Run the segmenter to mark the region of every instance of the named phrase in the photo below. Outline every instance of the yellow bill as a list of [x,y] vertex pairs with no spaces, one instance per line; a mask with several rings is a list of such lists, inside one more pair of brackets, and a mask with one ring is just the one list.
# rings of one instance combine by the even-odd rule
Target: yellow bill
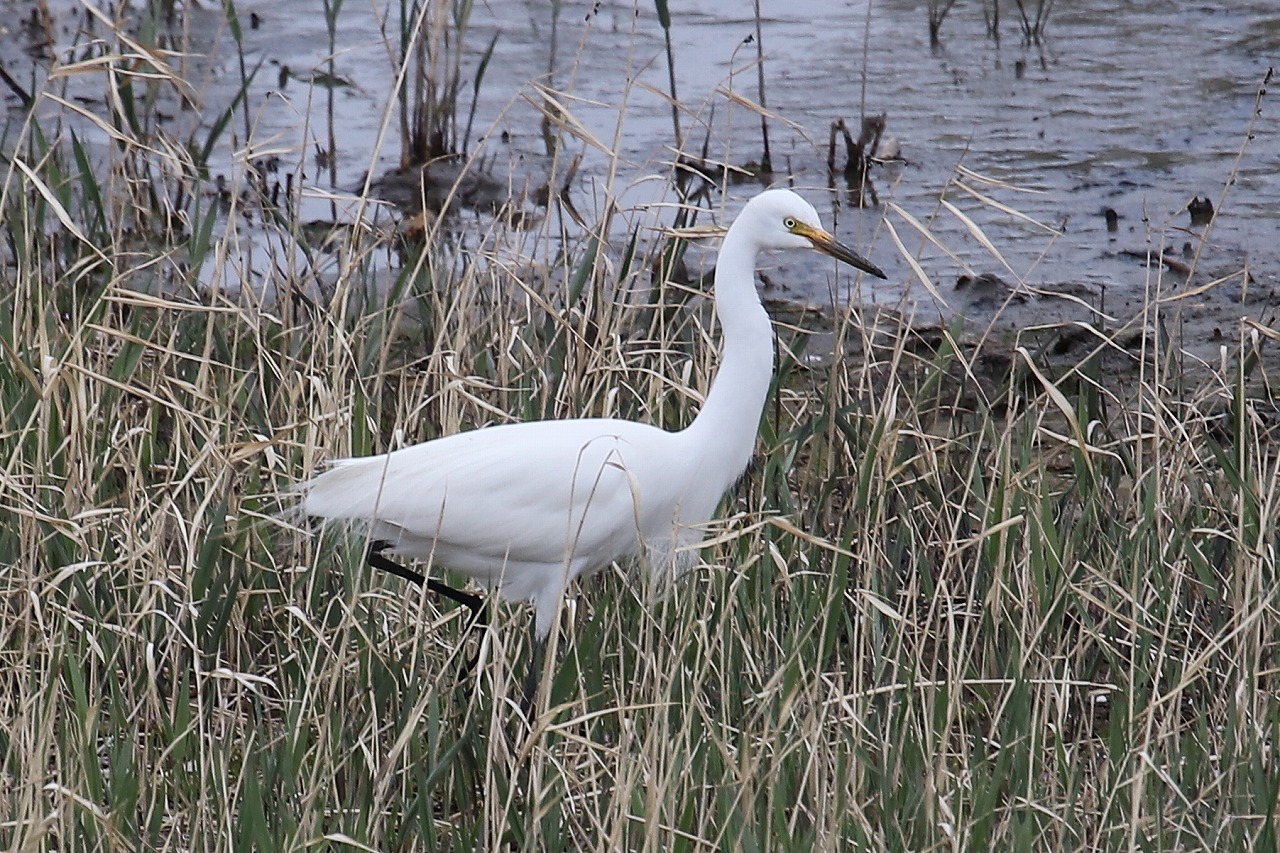
[[878,267],[837,240],[829,233],[824,230],[810,226],[802,222],[796,222],[791,229],[792,232],[809,240],[814,249],[881,279],[887,279],[886,274]]

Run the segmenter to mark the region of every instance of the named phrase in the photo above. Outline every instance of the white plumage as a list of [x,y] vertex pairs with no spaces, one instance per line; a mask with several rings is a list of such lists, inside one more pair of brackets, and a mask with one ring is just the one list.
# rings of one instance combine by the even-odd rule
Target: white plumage
[[687,495],[689,483],[663,469],[663,460],[678,458],[684,433],[672,433],[644,424],[619,420],[585,419],[502,425],[449,436],[381,456],[342,460],[310,484],[305,502],[306,513],[322,517],[369,520],[371,538],[389,541],[392,550],[459,572],[500,591],[507,599],[530,599],[536,604],[536,632],[546,636],[565,585],[576,576],[637,552],[645,542],[667,552],[675,532],[675,510],[683,497],[690,522],[709,518],[714,505],[701,510],[698,495]]

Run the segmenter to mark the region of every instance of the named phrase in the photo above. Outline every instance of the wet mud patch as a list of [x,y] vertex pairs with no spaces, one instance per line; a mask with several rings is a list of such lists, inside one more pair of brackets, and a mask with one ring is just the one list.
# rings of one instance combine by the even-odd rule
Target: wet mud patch
[[1243,290],[1226,280],[1196,288],[1176,274],[1153,282],[1153,297],[1146,301],[1120,297],[1099,286],[1067,283],[1030,292],[1015,292],[993,275],[962,282],[945,295],[953,297],[948,309],[929,312],[864,304],[834,311],[779,299],[765,300],[777,327],[783,358],[811,372],[816,383],[838,358],[843,373],[870,376],[873,385],[905,394],[913,406],[932,410],[937,417],[981,412],[1015,414],[1029,401],[1043,396],[1050,386],[1084,416],[1106,419],[1110,411],[1132,414],[1159,388],[1164,404],[1179,400],[1188,419],[1224,440],[1241,425],[1231,423],[1239,402],[1247,404],[1252,430],[1275,441],[1280,418],[1270,381],[1280,366],[1280,289],[1255,281]]

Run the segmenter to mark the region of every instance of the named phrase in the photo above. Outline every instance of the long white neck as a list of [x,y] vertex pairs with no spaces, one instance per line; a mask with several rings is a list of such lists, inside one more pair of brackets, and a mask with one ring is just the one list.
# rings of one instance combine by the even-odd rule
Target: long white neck
[[704,511],[709,516],[720,496],[744,471],[753,453],[762,412],[772,378],[774,353],[772,327],[755,289],[756,247],[743,231],[731,227],[724,239],[715,271],[715,305],[723,339],[720,365],[701,411],[684,433],[699,469],[697,476],[705,478],[697,487],[711,503]]

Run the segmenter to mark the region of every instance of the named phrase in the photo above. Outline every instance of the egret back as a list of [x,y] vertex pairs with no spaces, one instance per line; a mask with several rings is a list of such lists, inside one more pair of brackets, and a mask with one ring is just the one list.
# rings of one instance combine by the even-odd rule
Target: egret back
[[560,570],[570,562],[596,568],[639,550],[641,543],[670,536],[681,497],[689,490],[690,466],[679,458],[680,435],[640,423],[607,419],[581,419],[506,425],[461,433],[378,456],[340,460],[332,468],[303,486],[305,512],[311,516],[369,521],[375,536],[389,540],[398,552],[432,561],[486,582],[515,565],[541,565]]

